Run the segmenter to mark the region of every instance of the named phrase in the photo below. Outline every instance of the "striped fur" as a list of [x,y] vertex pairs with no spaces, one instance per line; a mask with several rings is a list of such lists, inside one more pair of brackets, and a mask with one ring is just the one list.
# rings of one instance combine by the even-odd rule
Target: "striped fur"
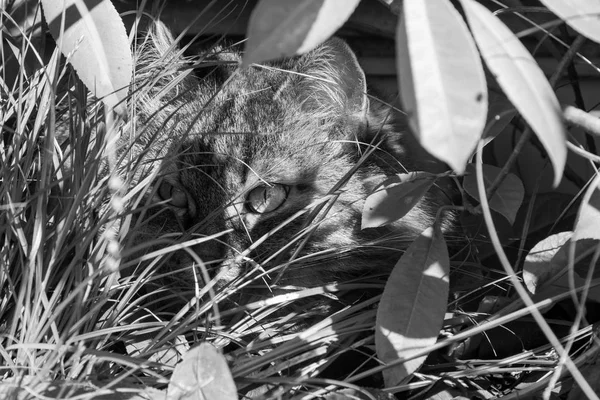
[[[332,39],[306,55],[243,70],[238,68],[240,53],[219,47],[205,55],[204,64],[212,66],[201,80],[192,76],[180,57],[169,33],[158,24],[138,53],[138,79],[153,88],[139,102],[137,131],[132,144],[134,155],[143,159],[141,177],[155,173],[154,188],[148,202],[156,204],[136,223],[142,226],[132,234],[136,243],[144,243],[152,239],[182,234],[182,240],[229,232],[215,240],[193,246],[192,251],[208,266],[211,275],[220,277],[220,286],[239,278],[250,269],[260,266],[271,280],[283,272],[279,283],[301,286],[313,286],[371,271],[384,272],[393,266],[400,254],[422,230],[432,224],[437,208],[446,201],[439,195],[431,195],[399,222],[383,228],[360,230],[361,213],[366,196],[388,176],[410,170],[429,168],[405,136],[402,121],[386,107],[366,96],[365,78],[352,51],[340,39]],[[249,193],[259,185],[280,184],[288,188],[287,198],[276,211],[260,214],[252,211],[247,202]],[[182,271],[182,281],[189,280],[197,261],[189,252],[181,251],[169,258],[168,268]],[[175,207],[175,196],[186,205]]]

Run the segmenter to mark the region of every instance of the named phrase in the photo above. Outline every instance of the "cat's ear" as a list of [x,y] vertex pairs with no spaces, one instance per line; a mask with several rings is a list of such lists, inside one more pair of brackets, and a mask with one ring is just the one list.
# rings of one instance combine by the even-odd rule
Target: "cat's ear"
[[[328,110],[344,117],[362,121],[366,120],[369,105],[366,93],[367,89],[365,75],[354,53],[344,41],[338,38],[332,38],[311,52],[302,57],[305,68],[305,72],[308,77],[303,80],[302,96],[305,106],[312,107],[318,110]],[[332,104],[336,109],[331,109]]]
[[346,95],[346,106],[349,111],[362,115],[366,115],[368,107],[367,86],[364,72],[360,66],[356,55],[344,41],[338,38],[332,38],[326,44],[333,56],[332,64],[339,76],[340,84]]
[[192,87],[194,79],[181,50],[171,32],[164,23],[155,18],[147,27],[144,32],[139,34],[135,44],[134,52],[136,69],[135,75],[136,89],[142,97],[151,98],[152,102],[157,103],[163,98],[168,99],[173,98]]

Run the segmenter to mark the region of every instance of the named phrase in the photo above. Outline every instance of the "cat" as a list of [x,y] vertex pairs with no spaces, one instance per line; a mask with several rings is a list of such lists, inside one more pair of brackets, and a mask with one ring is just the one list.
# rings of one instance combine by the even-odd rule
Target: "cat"
[[367,94],[366,79],[354,53],[344,41],[334,37],[304,55],[240,69],[241,52],[233,48],[216,47],[201,56],[197,69],[203,76],[195,77],[167,28],[156,22],[137,51],[137,78],[147,90],[137,100],[136,137],[123,139],[120,146],[142,162],[134,181],[151,176],[152,182],[143,212],[136,213],[128,243],[138,247],[147,243],[145,253],[158,249],[157,238],[169,239],[169,244],[186,243],[190,245],[169,255],[162,268],[172,271],[174,279],[183,284],[211,280],[216,287],[223,287],[252,273],[256,282],[301,287],[313,287],[372,272],[388,273],[403,252],[422,231],[433,224],[438,208],[450,201],[444,192],[435,188],[401,220],[380,228],[361,229],[361,216],[366,196],[390,176],[416,170],[430,170],[439,165],[416,146],[401,115]]

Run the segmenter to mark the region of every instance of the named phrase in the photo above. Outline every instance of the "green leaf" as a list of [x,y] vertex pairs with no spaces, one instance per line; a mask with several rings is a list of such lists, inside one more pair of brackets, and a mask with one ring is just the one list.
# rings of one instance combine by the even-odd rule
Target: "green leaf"
[[184,355],[182,362],[176,366],[170,381],[167,392],[167,400],[210,400],[214,399],[227,400],[231,400],[238,399],[236,387],[226,361],[222,354],[214,347],[207,343],[202,343]]
[[[524,188],[522,182],[516,175],[509,173],[500,185],[495,193],[489,201],[489,207],[507,218],[510,223],[514,224],[517,213],[523,201],[524,195]],[[480,202],[479,193],[477,187],[475,165],[470,163],[467,167],[467,174],[463,182],[463,187],[468,194]],[[494,166],[484,164],[483,167],[484,182],[486,187],[491,186],[500,173],[501,169]]]
[[541,0],[542,3],[576,31],[588,38],[596,42],[600,43],[600,2],[587,0]]
[[397,29],[396,41],[397,63],[401,98],[412,129],[422,146],[430,153],[445,162],[457,172],[462,174],[469,159],[473,152],[485,126],[488,97],[485,77],[478,52],[465,22],[448,0],[405,0]]
[[364,204],[362,216],[361,229],[379,227],[395,221],[401,218],[409,212],[422,198],[432,185],[435,179],[435,175],[420,171],[406,174],[400,174],[390,178],[385,181],[376,188],[373,193],[368,196]]
[[566,135],[559,104],[551,87],[537,63],[515,35],[495,16],[488,9],[472,0],[460,0],[466,15],[472,32],[476,40],[481,54],[490,70],[509,99],[518,110],[536,134],[546,150],[552,163],[554,171],[554,186],[558,185],[562,177],[567,155],[566,142]]
[[[449,289],[449,258],[447,248],[440,229],[429,227],[411,245],[397,263],[387,282],[377,311],[375,339],[377,355],[382,362],[387,363],[409,357],[435,343],[442,325],[446,309]],[[396,365],[383,371],[384,380],[387,387],[399,384],[409,378],[411,374],[419,368],[427,356],[421,356],[401,364]]]
[[102,99],[108,107],[113,109],[124,116],[127,110],[123,101],[127,95],[132,76],[132,57],[128,38],[122,20],[110,0],[41,0],[45,16],[49,29],[59,48],[76,71],[80,79],[95,96]]
[[250,17],[247,35],[248,39],[242,62],[243,66],[278,58],[302,54],[314,48],[335,33],[350,16],[358,4],[360,0],[261,0],[254,8]]

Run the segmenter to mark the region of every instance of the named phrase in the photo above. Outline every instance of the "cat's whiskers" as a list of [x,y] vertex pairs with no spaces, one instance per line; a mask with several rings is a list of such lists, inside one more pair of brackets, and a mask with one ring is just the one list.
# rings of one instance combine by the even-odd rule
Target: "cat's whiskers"
[[[177,69],[182,57],[160,55],[160,49],[174,49],[173,43],[158,43],[155,53],[144,59],[142,66],[166,64],[167,72],[151,77],[153,69],[143,69],[142,77],[153,86],[146,90],[139,111],[140,134],[136,134],[128,150],[144,159],[150,170],[161,169],[154,177],[157,187],[149,190],[162,200],[142,207],[141,216],[145,221],[139,240],[176,232],[185,249],[179,249],[161,242],[147,247],[148,254],[154,254],[160,244],[173,253],[169,260],[160,263],[169,273],[169,280],[182,273],[181,285],[192,275],[197,282],[211,280],[219,292],[215,301],[235,301],[234,293],[242,295],[255,286],[278,293],[282,285],[313,286],[390,269],[415,237],[432,222],[431,214],[441,202],[435,195],[428,197],[403,219],[387,226],[361,230],[361,214],[367,196],[388,177],[411,170],[425,163],[407,147],[404,127],[392,108],[367,96],[366,79],[353,52],[342,41],[333,39],[302,56],[266,65],[253,65],[244,69],[236,67],[241,57],[236,51],[218,47],[204,55],[200,66],[211,64],[215,67],[199,79],[191,76],[189,65],[183,73]],[[168,33],[150,40],[168,40]],[[196,278],[202,270],[210,277]],[[217,233],[221,234],[209,240],[203,240]]]

